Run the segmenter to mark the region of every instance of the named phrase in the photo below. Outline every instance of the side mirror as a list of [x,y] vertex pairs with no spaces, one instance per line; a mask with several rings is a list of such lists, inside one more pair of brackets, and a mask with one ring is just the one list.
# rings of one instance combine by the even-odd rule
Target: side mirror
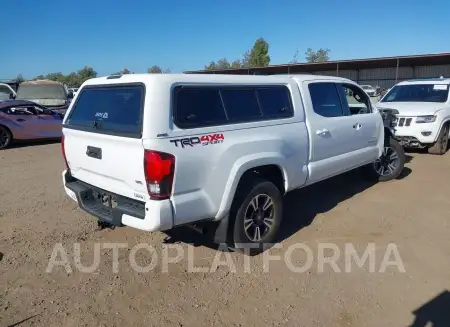
[[73,99],[74,96],[73,91],[69,90],[71,91],[68,91],[68,99]]
[[10,93],[9,98],[9,99],[13,99],[11,100],[15,99],[15,97],[14,93]]

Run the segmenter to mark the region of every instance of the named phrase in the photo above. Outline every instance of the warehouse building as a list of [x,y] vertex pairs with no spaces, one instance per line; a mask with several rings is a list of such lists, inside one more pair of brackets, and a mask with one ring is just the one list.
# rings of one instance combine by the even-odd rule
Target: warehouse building
[[294,64],[274,65],[263,67],[231,69],[188,71],[184,73],[219,74],[266,75],[285,75],[308,74],[334,76],[338,76],[350,79],[362,85],[367,84],[384,88],[389,88],[400,81],[412,79],[423,78],[450,77],[450,53],[435,54],[408,56],[388,57],[361,59],[332,61],[317,63],[300,63]]

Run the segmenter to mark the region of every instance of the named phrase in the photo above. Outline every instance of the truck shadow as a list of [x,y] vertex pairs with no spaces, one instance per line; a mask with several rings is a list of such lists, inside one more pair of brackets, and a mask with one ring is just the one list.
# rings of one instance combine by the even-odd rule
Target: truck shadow
[[[354,170],[323,181],[301,189],[288,193],[284,198],[283,220],[281,226],[278,242],[281,242],[293,235],[303,228],[309,226],[318,214],[324,213],[330,211],[340,203],[375,185],[376,183],[365,178],[360,170]],[[167,235],[164,243],[186,243],[196,246],[204,246],[213,249],[218,250],[219,246],[211,241],[211,239],[187,227],[180,227],[163,232]],[[405,167],[398,179],[404,179],[411,173],[411,169]]]
[[370,181],[361,176],[360,170],[354,170],[317,183],[307,187],[289,193],[285,196],[284,201],[282,228],[279,239],[280,242],[288,238],[303,228],[309,226],[318,214],[324,213],[330,211],[340,203],[369,188],[375,185],[377,182]]
[[51,139],[33,140],[19,141],[17,140],[12,142],[12,143],[9,148],[8,148],[2,151],[8,151],[9,149],[22,148],[32,146],[47,145],[59,143],[61,142],[61,138],[57,138],[55,139]]
[[428,326],[441,327],[446,327],[450,326],[450,314],[448,310],[450,307],[450,293],[447,289],[437,296],[429,301],[425,304],[413,312],[415,318],[413,323],[408,327],[424,327]]

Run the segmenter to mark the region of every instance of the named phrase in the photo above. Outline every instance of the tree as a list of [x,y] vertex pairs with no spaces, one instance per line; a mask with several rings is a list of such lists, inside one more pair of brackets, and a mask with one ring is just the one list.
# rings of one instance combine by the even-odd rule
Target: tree
[[269,65],[270,61],[269,50],[269,43],[262,38],[260,38],[255,41],[253,48],[250,51],[248,58],[248,66],[251,67],[264,67]]
[[321,62],[325,62],[329,60],[329,54],[331,50],[327,48],[326,49],[320,48],[320,49],[316,51],[312,50],[314,49],[308,48],[305,54],[306,58],[306,61],[310,63]]
[[242,68],[242,64],[240,60],[236,60],[232,62],[231,67],[232,68]]
[[292,59],[289,63],[291,64],[295,64],[299,62],[298,59],[299,54],[299,50],[297,49]]
[[79,70],[78,70],[77,74],[79,75],[82,81],[83,82],[88,79],[97,77],[97,73],[93,68],[89,66],[86,66]]
[[243,55],[243,57],[241,61],[240,61],[242,69],[243,68],[249,68],[250,66],[250,56],[251,50],[247,50]]
[[87,80],[93,78],[97,77],[97,73],[92,67],[86,66],[75,72],[71,72],[70,74],[66,75],[60,72],[54,73],[50,73],[46,75],[40,75],[35,77],[34,80],[43,80],[41,79],[51,80],[63,83],[71,87],[78,87]]
[[213,70],[217,69],[217,64],[213,61],[212,61],[207,65],[205,65],[205,70]]
[[152,67],[148,68],[147,73],[151,74],[155,74],[162,73],[166,74],[170,73],[170,69],[163,69],[158,65],[153,65]]
[[241,68],[264,67],[270,64],[269,47],[269,43],[262,38],[258,38],[255,42],[252,48],[244,53],[241,60],[235,60],[230,64],[226,58],[221,59],[216,62],[212,61],[207,65],[205,65],[205,70],[225,69],[232,68]]
[[217,61],[217,69],[227,69],[231,67],[231,66],[227,59],[225,58],[223,58]]
[[162,71],[161,67],[157,65],[153,65],[152,67],[148,68],[147,72],[151,74],[163,73],[162,72]]
[[125,68],[119,73],[123,75],[127,74],[131,74],[131,72],[126,68]]
[[19,83],[21,83],[25,81],[25,79],[22,74],[18,74],[16,78],[16,82]]

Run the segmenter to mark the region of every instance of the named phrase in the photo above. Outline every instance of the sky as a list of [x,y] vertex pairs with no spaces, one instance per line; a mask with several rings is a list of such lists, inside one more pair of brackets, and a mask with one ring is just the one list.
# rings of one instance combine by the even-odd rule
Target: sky
[[212,0],[171,1],[152,0],[1,0],[0,13],[3,30],[0,46],[0,79],[14,78],[19,74],[30,79],[38,75],[53,72],[71,73],[87,65],[93,67],[101,77],[127,68],[134,73],[144,72],[154,64],[175,72],[203,69],[210,61],[226,57],[230,62],[241,58],[243,53],[252,47],[255,40],[262,36],[269,44],[270,64],[289,63],[298,49],[302,62],[307,48],[330,48],[330,60],[349,59],[450,52],[449,0],[378,0],[374,1],[340,0],[230,0],[226,1]]

